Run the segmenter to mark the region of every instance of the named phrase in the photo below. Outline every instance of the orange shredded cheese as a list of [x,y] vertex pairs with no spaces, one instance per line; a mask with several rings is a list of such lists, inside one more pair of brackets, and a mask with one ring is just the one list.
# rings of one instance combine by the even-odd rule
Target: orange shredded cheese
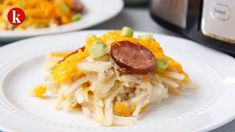
[[39,98],[44,98],[43,94],[44,95],[46,91],[46,86],[42,85],[38,85],[40,86],[35,87],[32,92],[34,93],[32,94]]
[[87,82],[83,84],[82,85],[83,90],[87,93],[89,92],[89,88],[90,84],[91,83]]
[[119,116],[126,116],[124,117],[128,116],[131,116],[135,109],[135,106],[130,104],[128,104],[124,102],[117,102],[116,104],[115,102],[114,109],[114,113]]
[[57,82],[64,83],[68,81],[69,81],[75,77],[81,76],[82,74],[77,68],[77,63],[79,62],[86,57],[88,56],[81,51],[83,50],[79,50],[78,52],[66,58],[66,59],[56,66],[53,72],[53,79]]
[[149,77],[145,75],[144,77],[143,75],[143,79],[145,82],[149,82]]
[[142,107],[140,111],[140,113],[145,113],[143,112],[147,109],[148,105],[146,105]]
[[70,52],[55,52],[48,54],[52,57],[53,57],[60,58],[58,57],[64,58],[68,56],[68,55],[72,53]]

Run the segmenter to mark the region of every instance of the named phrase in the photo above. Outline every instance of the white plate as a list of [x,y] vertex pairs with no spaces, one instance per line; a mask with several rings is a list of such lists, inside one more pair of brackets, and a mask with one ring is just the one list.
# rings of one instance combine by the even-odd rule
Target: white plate
[[[47,99],[43,100],[31,97],[27,95],[31,88],[43,81],[43,65],[45,61],[45,57],[47,52],[75,49],[83,45],[86,34],[95,34],[100,35],[105,31],[84,31],[60,35],[39,37],[21,41],[0,48],[0,118],[0,129],[4,130],[25,131],[32,131],[36,132],[47,131],[95,131],[99,132],[110,131],[136,131],[140,132],[145,131],[177,131],[181,132],[198,131],[204,131],[214,129],[234,119],[235,115],[235,87],[235,63],[234,59],[226,55],[193,42],[179,38],[156,34],[154,36],[161,44],[166,53],[172,56],[182,64],[184,68],[190,75],[193,81],[199,84],[200,88],[195,91],[187,91],[184,96],[172,96],[168,99],[164,101],[159,105],[152,105],[138,121],[135,126],[119,127],[102,127],[96,124],[93,120],[86,117],[80,112],[72,112],[56,111],[53,106],[53,99]],[[144,33],[138,32],[136,35]]]
[[76,22],[64,25],[62,25],[52,29],[53,28],[36,29],[32,30],[14,31],[4,31],[0,30],[0,41],[12,41],[35,36],[41,35],[54,34],[84,29],[101,23],[108,20],[112,18],[121,12],[124,6],[124,4],[123,0],[81,0],[85,7],[85,11],[83,15],[81,20]]

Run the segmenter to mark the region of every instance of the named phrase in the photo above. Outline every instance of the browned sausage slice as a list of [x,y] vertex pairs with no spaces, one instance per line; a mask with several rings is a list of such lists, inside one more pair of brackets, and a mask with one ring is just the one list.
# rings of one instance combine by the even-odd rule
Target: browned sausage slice
[[75,13],[79,13],[83,12],[84,8],[84,6],[80,0],[73,0],[73,6],[72,11]]
[[138,43],[135,44],[131,42],[127,41],[119,41],[121,42],[116,42],[112,44],[111,51],[111,55],[115,62],[122,68],[126,68],[129,72],[139,74],[146,74],[154,71],[156,63],[156,59],[152,53],[152,52],[140,44]]

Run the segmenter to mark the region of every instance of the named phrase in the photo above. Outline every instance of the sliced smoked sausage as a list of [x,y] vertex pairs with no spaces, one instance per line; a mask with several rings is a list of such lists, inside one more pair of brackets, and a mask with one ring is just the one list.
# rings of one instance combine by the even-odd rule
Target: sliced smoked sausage
[[133,43],[129,41],[118,41],[120,42],[115,42],[112,44],[111,51],[111,55],[115,62],[122,68],[126,68],[129,72],[137,74],[146,74],[154,71],[156,64],[156,59],[151,51],[150,51],[139,43]]
[[79,13],[83,12],[84,8],[84,6],[80,0],[73,0],[73,4],[72,11],[75,13]]

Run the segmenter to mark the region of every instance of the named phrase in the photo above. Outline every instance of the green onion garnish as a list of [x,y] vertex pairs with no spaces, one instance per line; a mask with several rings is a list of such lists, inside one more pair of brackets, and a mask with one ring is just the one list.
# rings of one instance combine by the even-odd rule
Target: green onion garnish
[[88,50],[91,57],[95,58],[103,56],[105,54],[107,46],[106,44],[100,41],[97,41],[93,42],[93,43],[89,48]]
[[68,13],[70,10],[68,6],[64,3],[60,3],[59,6],[60,10],[62,10],[64,12]]
[[74,22],[80,20],[81,18],[81,14],[74,14],[72,17],[72,21]]
[[134,30],[131,28],[126,26],[122,28],[121,32],[121,36],[130,37],[132,37],[134,33]]
[[160,73],[165,71],[168,67],[169,66],[168,62],[164,59],[159,59],[161,60],[157,60],[156,71]]

